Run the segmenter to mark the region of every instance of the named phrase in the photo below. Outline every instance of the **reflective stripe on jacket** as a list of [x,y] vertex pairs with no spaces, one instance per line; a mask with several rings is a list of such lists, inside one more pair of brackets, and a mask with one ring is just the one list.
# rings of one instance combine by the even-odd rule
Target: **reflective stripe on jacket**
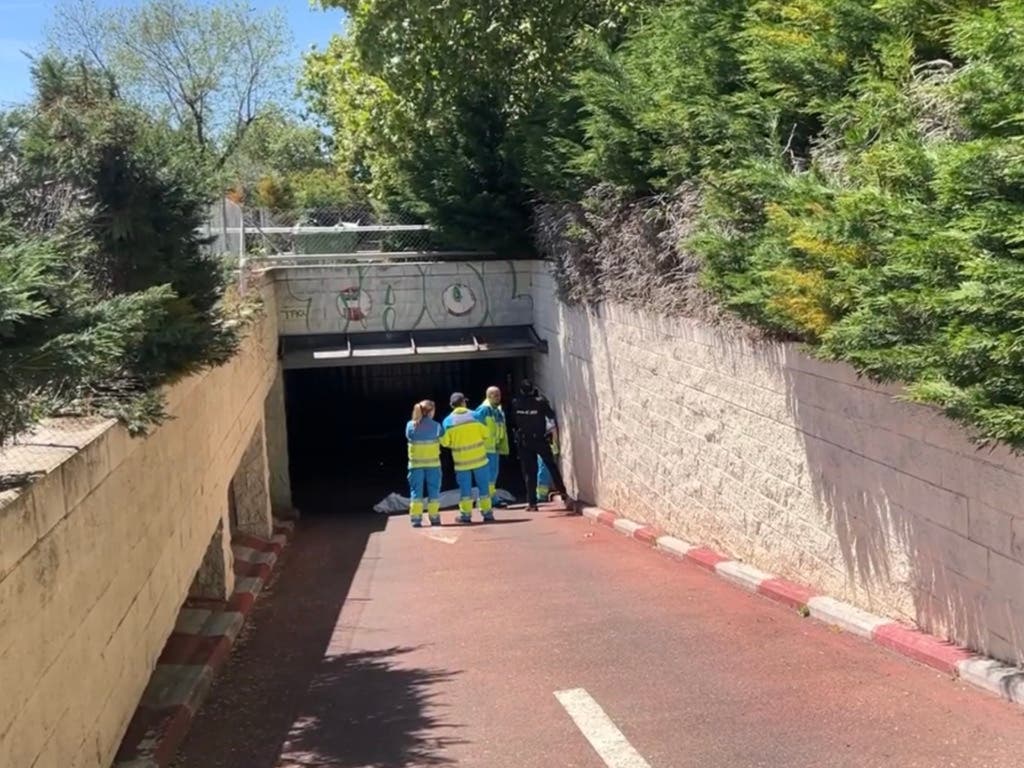
[[547,432],[546,436],[551,447],[553,456],[559,456],[559,447],[556,422],[549,418],[546,421]]
[[441,445],[451,450],[456,471],[465,471],[478,469],[488,464],[486,446],[487,428],[481,419],[465,407],[455,408],[443,423],[443,433],[441,437]]
[[425,418],[417,425],[411,421],[406,426],[406,436],[408,443],[408,469],[440,468],[440,458],[440,449],[443,426],[431,418]]
[[487,453],[503,455],[509,455],[509,443],[505,415],[500,405],[494,407],[486,400],[475,410],[475,415],[483,421],[488,431],[486,442]]

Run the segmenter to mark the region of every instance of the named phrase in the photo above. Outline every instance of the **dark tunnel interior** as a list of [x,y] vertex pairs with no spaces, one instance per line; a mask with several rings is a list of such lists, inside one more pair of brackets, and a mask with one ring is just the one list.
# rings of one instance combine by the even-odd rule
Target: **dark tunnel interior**
[[[473,408],[481,402],[489,385],[500,386],[505,396],[506,408],[511,393],[521,378],[530,374],[529,358],[511,358],[319,368],[285,371],[290,467],[295,505],[304,513],[367,513],[381,499],[393,492],[408,496],[406,473],[407,454],[404,430],[415,403],[423,399],[435,400],[439,420],[449,413],[449,397],[455,390],[466,394]],[[515,454],[503,458],[498,484],[520,499],[525,491]],[[443,489],[455,488],[454,474],[447,450],[442,452]]]

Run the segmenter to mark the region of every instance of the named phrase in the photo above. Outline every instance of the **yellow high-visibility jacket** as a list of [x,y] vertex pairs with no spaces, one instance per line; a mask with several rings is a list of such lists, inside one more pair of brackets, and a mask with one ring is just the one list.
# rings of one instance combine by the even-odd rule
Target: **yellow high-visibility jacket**
[[442,446],[451,450],[456,472],[479,469],[488,465],[486,445],[489,431],[483,421],[467,408],[460,407],[454,409],[450,415],[443,420],[444,431],[439,441]]
[[494,407],[486,400],[474,411],[478,418],[482,418],[488,430],[486,445],[487,453],[491,454],[496,453],[506,457],[509,453],[509,443],[505,415],[500,405]]
[[432,469],[441,467],[440,458],[440,442],[443,431],[442,425],[430,418],[425,418],[417,425],[412,421],[408,422],[406,429],[406,436],[408,444],[408,466],[409,470],[418,469]]

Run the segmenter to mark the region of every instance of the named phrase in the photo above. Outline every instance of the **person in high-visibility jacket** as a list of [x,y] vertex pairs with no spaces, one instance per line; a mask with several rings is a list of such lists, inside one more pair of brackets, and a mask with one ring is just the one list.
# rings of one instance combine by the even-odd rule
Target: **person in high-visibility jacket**
[[461,523],[470,523],[472,518],[474,483],[479,493],[479,507],[485,522],[494,521],[491,499],[489,491],[488,460],[486,446],[488,433],[486,425],[474,412],[468,409],[466,396],[461,393],[454,393],[449,400],[453,410],[443,421],[443,433],[440,440],[442,446],[451,450],[460,494],[459,506]]
[[410,514],[413,527],[421,527],[424,508],[424,498],[426,498],[428,516],[432,526],[440,526],[440,495],[442,479],[440,456],[440,446],[444,430],[442,425],[434,420],[435,404],[428,399],[414,405],[412,417],[406,427],[406,437],[408,444],[408,478],[410,489]]
[[[551,491],[552,476],[546,465],[542,459],[538,457],[537,481],[536,498],[537,502],[546,502]],[[557,460],[559,453],[559,448],[556,423],[551,419],[546,419],[547,431],[547,439],[550,446],[553,457]]]
[[489,494],[494,508],[502,505],[497,496],[497,480],[500,469],[500,457],[509,455],[509,443],[505,415],[501,405],[502,392],[497,386],[487,388],[485,399],[475,412],[478,418],[482,419],[488,430],[486,442],[486,448],[488,460],[489,484]]

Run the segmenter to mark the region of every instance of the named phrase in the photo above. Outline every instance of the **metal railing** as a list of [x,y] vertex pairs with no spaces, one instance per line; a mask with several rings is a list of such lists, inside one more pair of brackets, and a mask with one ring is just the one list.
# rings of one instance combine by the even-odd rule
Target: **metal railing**
[[404,260],[434,256],[487,255],[476,249],[460,247],[442,239],[433,228],[407,215],[389,213],[383,214],[363,205],[327,207],[295,211],[286,211],[244,206],[224,199],[213,208],[207,228],[215,252],[236,255],[240,267],[263,265],[312,265],[361,261]]

